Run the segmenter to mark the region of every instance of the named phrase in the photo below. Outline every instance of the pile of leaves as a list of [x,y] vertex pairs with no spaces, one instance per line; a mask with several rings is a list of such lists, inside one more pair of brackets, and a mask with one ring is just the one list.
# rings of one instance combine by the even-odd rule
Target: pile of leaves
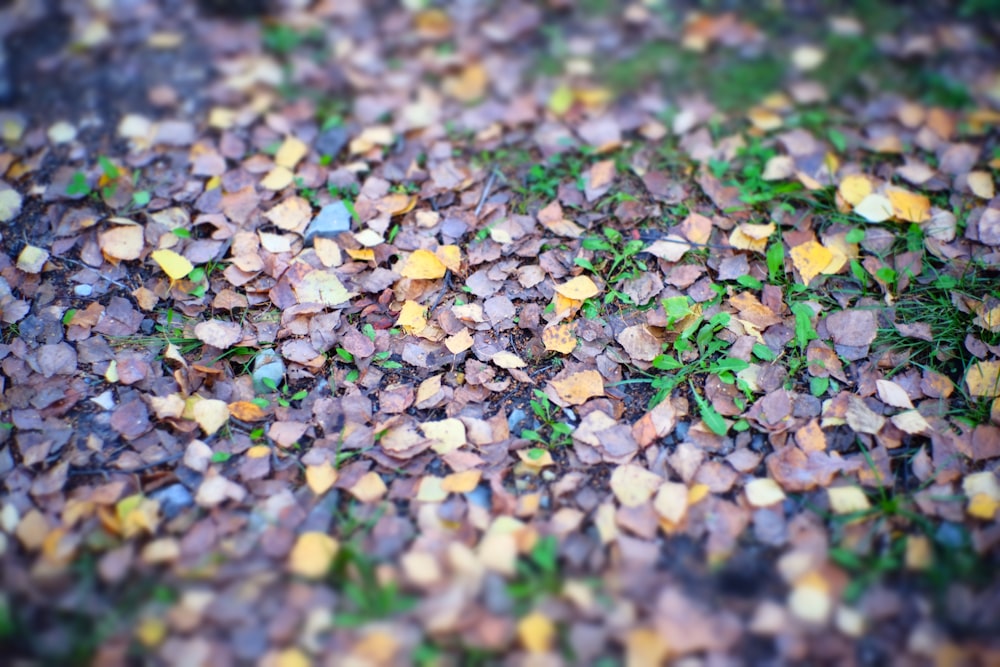
[[776,10],[721,14],[641,1],[617,9],[600,2],[401,3],[287,2],[283,12],[260,20],[202,17],[192,3],[169,17],[158,3],[80,6],[56,65],[114,69],[133,57],[175,56],[205,77],[153,83],[107,118],[47,118],[45,109],[0,110],[0,321],[0,484],[0,638],[6,654],[67,663],[330,665],[554,664],[655,665],[677,660],[780,662],[996,661],[1000,601],[1000,352],[999,43],[973,1],[946,17],[896,7],[828,17]]

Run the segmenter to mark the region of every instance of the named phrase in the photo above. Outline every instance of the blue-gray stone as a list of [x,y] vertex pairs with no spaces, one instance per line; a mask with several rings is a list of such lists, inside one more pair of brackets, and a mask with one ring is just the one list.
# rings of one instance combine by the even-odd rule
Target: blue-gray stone
[[[264,394],[273,392],[275,387],[280,387],[284,379],[285,371],[285,364],[279,355],[274,350],[266,349],[260,352],[255,359],[252,377],[255,393]],[[269,380],[273,381],[273,386],[269,386],[264,380]]]
[[305,233],[305,242],[308,246],[317,237],[333,237],[342,232],[350,230],[352,221],[352,215],[342,200],[337,200],[323,207],[320,212],[309,224]]
[[349,138],[348,130],[343,126],[337,126],[328,129],[322,132],[317,139],[315,145],[316,150],[320,155],[329,156],[333,158],[337,156],[348,142]]
[[164,517],[168,520],[173,518],[186,508],[194,504],[194,500],[190,491],[182,484],[174,484],[155,491],[149,496],[160,503],[160,508]]

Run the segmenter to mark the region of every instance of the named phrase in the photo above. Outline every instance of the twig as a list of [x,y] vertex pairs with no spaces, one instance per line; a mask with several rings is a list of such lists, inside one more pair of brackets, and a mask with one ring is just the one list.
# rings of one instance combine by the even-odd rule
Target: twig
[[474,212],[474,216],[477,220],[489,195],[496,178],[496,170],[492,169],[486,183],[475,210]]

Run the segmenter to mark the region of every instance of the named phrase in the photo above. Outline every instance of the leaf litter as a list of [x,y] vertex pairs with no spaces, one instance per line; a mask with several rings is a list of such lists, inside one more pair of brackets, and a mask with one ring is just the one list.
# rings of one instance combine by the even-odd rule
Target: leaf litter
[[680,661],[825,662],[856,660],[986,664],[997,659],[1000,426],[999,251],[996,42],[974,3],[943,21],[912,8],[826,17],[818,34],[796,8],[717,13],[635,2],[611,15],[586,2],[452,6],[409,1],[384,11],[359,3],[287,3],[265,20],[217,18],[206,0],[170,17],[148,2],[122,12],[81,6],[57,67],[110,68],[142,49],[170,52],[206,74],[203,79],[138,80],[139,97],[119,99],[121,118],[51,117],[26,99],[0,114],[0,216],[5,252],[0,274],[0,420],[0,547],[5,585],[0,597],[0,640],[11,655],[58,663],[243,664],[662,664]]

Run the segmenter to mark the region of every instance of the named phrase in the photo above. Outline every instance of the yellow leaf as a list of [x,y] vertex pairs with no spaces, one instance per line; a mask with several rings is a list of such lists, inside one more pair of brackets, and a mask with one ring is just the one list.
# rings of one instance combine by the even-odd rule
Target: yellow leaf
[[1000,361],[979,361],[972,364],[967,371],[965,379],[970,395],[977,397],[995,397],[1000,396]]
[[574,96],[572,89],[567,85],[563,84],[556,89],[550,96],[548,103],[549,110],[555,115],[560,116],[566,113],[572,107]]
[[275,191],[281,190],[292,184],[294,176],[293,172],[286,167],[280,165],[273,168],[265,177],[259,185],[265,189]]
[[426,438],[432,441],[431,449],[441,455],[458,449],[466,444],[466,429],[463,422],[455,418],[448,418],[443,420],[420,423],[419,428]]
[[542,335],[543,345],[547,351],[555,351],[563,354],[567,354],[573,351],[578,343],[575,334],[575,323],[564,323],[562,324],[550,325],[543,330]]
[[746,498],[753,507],[766,507],[783,501],[786,497],[783,491],[773,479],[767,478],[759,478],[751,481],[745,485]]
[[686,514],[689,503],[689,491],[685,484],[678,482],[667,482],[662,483],[658,489],[654,503],[654,508],[659,516],[675,524],[683,520]]
[[570,299],[581,301],[590,298],[599,294],[599,290],[596,284],[587,276],[580,275],[561,285],[555,287],[556,292]]
[[370,471],[360,478],[349,490],[358,500],[367,503],[374,502],[381,499],[385,495],[388,490],[384,482],[378,474],[373,471]]
[[550,649],[556,634],[555,626],[551,620],[539,611],[535,611],[522,618],[518,623],[517,631],[520,642],[529,653],[544,653]]
[[172,250],[167,249],[155,250],[151,255],[152,259],[156,262],[172,281],[176,281],[181,279],[188,275],[194,268],[192,263],[185,257]]
[[474,469],[448,475],[442,481],[441,486],[443,490],[449,493],[468,493],[474,490],[478,485],[482,476],[482,471]]
[[420,333],[427,325],[427,321],[424,315],[424,307],[412,300],[407,300],[404,303],[397,320],[396,325],[402,327],[406,333],[415,335]]
[[813,279],[824,271],[834,259],[833,253],[823,245],[815,241],[808,241],[793,247],[790,251],[792,262],[801,275],[804,285],[808,286]]
[[339,474],[336,468],[328,462],[324,462],[322,465],[307,466],[305,473],[306,481],[311,490],[318,496],[323,494],[333,486],[337,479]]
[[445,80],[442,88],[444,93],[461,102],[469,103],[480,99],[485,95],[489,81],[487,70],[480,63],[474,63],[467,66],[456,76],[450,77]]
[[257,445],[248,449],[245,453],[247,457],[252,459],[268,457],[271,452],[271,448],[265,445]]
[[141,644],[147,648],[153,648],[161,644],[166,637],[168,628],[165,621],[161,618],[151,616],[143,619],[135,628],[135,637]]
[[873,189],[871,180],[867,176],[860,174],[853,174],[845,177],[840,183],[838,187],[838,192],[843,199],[852,206],[857,206],[866,197],[871,194]]
[[741,223],[733,229],[730,235],[729,242],[731,246],[737,249],[751,250],[758,252],[763,252],[767,245],[767,240],[776,229],[776,225],[772,223],[764,224]]
[[603,378],[597,370],[588,370],[572,374],[561,380],[554,380],[550,383],[562,399],[572,405],[579,405],[585,402],[590,398],[604,395],[604,383]]
[[301,649],[294,647],[283,649],[274,656],[273,667],[311,667],[312,662],[306,653],[304,653]]
[[834,513],[839,514],[849,514],[864,511],[871,507],[869,499],[859,486],[841,486],[827,488],[827,492],[830,506]]
[[988,200],[993,198],[995,194],[995,185],[992,177],[990,173],[985,171],[972,171],[967,176],[967,180],[969,188],[977,197]]
[[921,223],[930,219],[931,202],[927,196],[892,187],[886,193],[892,206],[894,217],[899,220],[915,223]]
[[423,249],[419,249],[410,254],[400,271],[400,275],[406,278],[417,279],[436,279],[444,277],[448,268],[436,254],[430,251]]
[[308,578],[321,578],[327,573],[339,549],[339,543],[332,536],[316,531],[311,531],[300,534],[290,553],[288,563],[288,570],[293,573]]
[[290,170],[295,168],[298,163],[308,152],[308,145],[296,137],[292,136],[288,136],[279,148],[275,156],[275,165],[286,168]]

